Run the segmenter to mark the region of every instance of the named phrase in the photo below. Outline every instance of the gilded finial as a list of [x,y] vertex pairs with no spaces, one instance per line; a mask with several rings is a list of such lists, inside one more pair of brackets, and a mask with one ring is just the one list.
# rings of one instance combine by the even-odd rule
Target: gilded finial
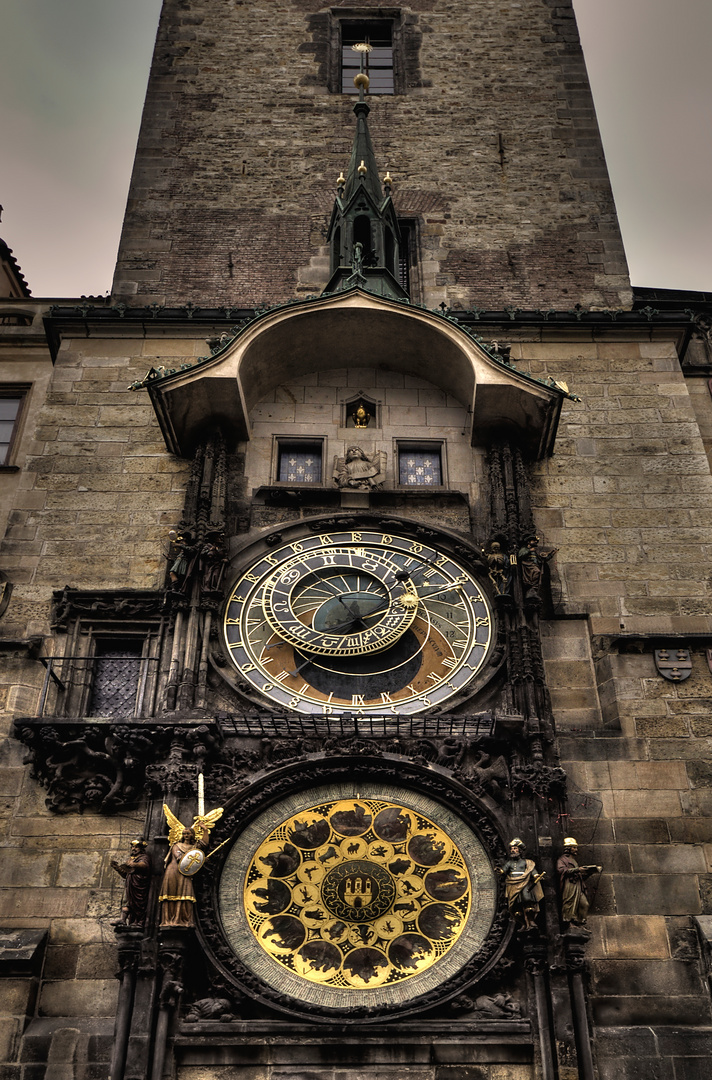
[[364,176],[367,174],[368,170],[365,164],[364,158],[362,159],[360,164],[357,170],[360,176]]
[[364,69],[366,56],[372,51],[371,45],[367,42],[357,43],[352,46],[352,50],[361,54],[360,69],[359,73],[355,76],[353,81],[355,86],[360,92],[360,96],[359,100],[363,102],[363,94],[368,88],[370,84],[370,80]]
[[336,182],[337,184],[337,188],[343,188],[346,183],[346,179],[343,173],[342,169]]

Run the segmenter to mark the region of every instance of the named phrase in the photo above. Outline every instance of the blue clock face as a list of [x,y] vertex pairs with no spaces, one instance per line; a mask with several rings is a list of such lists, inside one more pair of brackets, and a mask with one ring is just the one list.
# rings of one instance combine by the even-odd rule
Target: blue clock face
[[242,574],[231,591],[224,617],[225,646],[242,682],[283,709],[322,715],[347,711],[362,715],[388,712],[414,714],[443,703],[464,690],[482,670],[492,642],[493,627],[490,607],[475,577],[452,557],[411,538],[368,529],[309,536],[269,552]]

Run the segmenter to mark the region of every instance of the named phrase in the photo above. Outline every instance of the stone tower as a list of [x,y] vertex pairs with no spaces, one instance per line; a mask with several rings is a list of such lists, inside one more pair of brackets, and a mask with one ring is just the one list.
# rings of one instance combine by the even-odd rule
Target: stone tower
[[712,305],[701,294],[631,291],[571,6],[568,0],[415,0],[407,6],[164,0],[112,297],[52,304],[26,296],[0,302],[4,452],[0,557],[5,878],[0,885],[0,1025],[9,1073],[18,1080],[108,1075],[113,1080],[192,1080],[222,1072],[241,1080],[591,1080],[707,1076],[710,1045],[711,548],[710,401]]

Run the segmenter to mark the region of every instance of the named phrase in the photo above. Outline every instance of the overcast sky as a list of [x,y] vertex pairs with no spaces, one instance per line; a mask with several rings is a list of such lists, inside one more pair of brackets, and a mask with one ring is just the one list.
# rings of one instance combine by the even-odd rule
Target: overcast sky
[[[35,296],[62,297],[104,293],[110,286],[161,0],[0,0],[3,52],[0,68],[0,201],[4,206],[0,236],[11,246]],[[712,291],[712,125],[709,106],[712,101],[712,0],[574,0],[634,285]]]

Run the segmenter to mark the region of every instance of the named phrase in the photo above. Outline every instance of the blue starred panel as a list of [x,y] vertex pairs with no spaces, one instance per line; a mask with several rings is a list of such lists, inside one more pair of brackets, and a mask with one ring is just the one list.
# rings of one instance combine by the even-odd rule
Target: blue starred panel
[[399,451],[399,484],[410,486],[442,486],[442,473],[440,451]]
[[320,483],[322,474],[321,448],[313,447],[301,447],[297,448],[280,448],[279,461],[279,480],[293,484],[304,483]]

